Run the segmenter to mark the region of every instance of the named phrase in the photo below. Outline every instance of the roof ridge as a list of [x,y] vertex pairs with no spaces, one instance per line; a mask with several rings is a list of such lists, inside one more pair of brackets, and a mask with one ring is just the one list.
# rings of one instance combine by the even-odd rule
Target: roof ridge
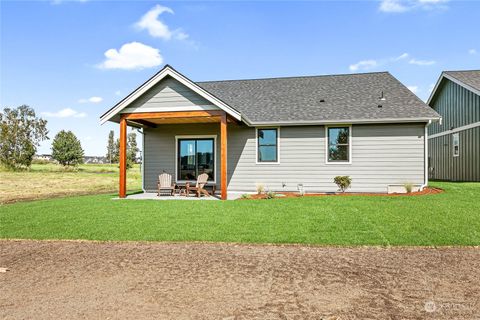
[[443,71],[443,73],[454,72],[480,72],[480,69],[468,69],[466,70],[447,70]]
[[379,74],[385,73],[390,75],[390,71],[377,71],[375,72],[352,73],[336,74],[313,75],[307,76],[308,75],[302,76],[293,76],[273,77],[257,78],[235,79],[220,80],[202,81],[195,81],[195,83],[199,84],[206,83],[225,82],[246,81],[269,80],[288,79],[311,78],[329,77],[338,76],[354,76],[358,75]]

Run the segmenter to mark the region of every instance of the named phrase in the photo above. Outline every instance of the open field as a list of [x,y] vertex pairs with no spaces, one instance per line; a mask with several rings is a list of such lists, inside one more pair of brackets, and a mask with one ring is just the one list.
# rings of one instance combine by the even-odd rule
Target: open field
[[11,270],[1,274],[0,319],[62,319],[68,315],[68,319],[327,319],[480,319],[480,250],[476,248],[344,248],[328,247],[168,243],[111,243],[40,241],[0,241],[0,259],[2,267],[7,267]]
[[425,245],[430,246],[453,245],[480,245],[480,183],[434,183],[433,186],[445,188],[445,193],[411,197],[387,196],[380,197],[372,196],[311,197],[265,200],[229,201],[199,201],[111,200],[116,195],[81,196],[16,203],[0,206],[0,238],[122,240],[241,242],[250,243],[294,243],[336,245]]
[[[33,164],[30,170],[16,172],[0,170],[0,203],[7,203],[19,201],[42,199],[74,195],[97,194],[115,192],[118,188],[118,165],[114,164],[113,165],[107,164],[102,165],[90,164],[81,165],[77,168],[73,170],[65,170],[62,166],[54,164]],[[141,175],[139,166],[137,165],[128,171],[128,186],[130,190],[137,190],[141,188]]]

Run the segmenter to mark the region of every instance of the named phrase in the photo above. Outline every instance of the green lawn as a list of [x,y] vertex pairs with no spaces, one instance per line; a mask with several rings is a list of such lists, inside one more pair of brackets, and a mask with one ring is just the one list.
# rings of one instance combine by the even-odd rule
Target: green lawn
[[340,245],[480,245],[480,183],[436,183],[432,185],[445,189],[445,193],[425,196],[401,197],[370,197],[366,196],[326,197],[311,197],[267,200],[221,201],[192,201],[112,200],[113,195],[83,196],[15,203],[0,206],[0,238],[62,239],[129,240],[178,241],[212,241],[266,243],[298,243]]

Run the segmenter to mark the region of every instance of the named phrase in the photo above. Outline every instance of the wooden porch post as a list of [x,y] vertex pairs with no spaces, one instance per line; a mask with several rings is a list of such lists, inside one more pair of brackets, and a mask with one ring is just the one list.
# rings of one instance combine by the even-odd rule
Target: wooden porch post
[[127,134],[127,124],[125,116],[121,116],[120,125],[120,134],[119,167],[119,198],[126,198],[126,160],[127,162],[126,155],[126,151],[127,140],[126,142]]
[[221,183],[221,200],[227,200],[227,116],[225,112],[221,117],[220,128],[221,126]]

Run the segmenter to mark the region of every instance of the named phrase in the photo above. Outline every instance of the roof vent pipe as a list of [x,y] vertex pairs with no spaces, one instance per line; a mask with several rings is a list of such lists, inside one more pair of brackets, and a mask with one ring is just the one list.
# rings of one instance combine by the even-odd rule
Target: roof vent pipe
[[379,99],[379,100],[384,101],[387,99],[384,97],[384,93],[385,92],[381,91],[381,95]]

